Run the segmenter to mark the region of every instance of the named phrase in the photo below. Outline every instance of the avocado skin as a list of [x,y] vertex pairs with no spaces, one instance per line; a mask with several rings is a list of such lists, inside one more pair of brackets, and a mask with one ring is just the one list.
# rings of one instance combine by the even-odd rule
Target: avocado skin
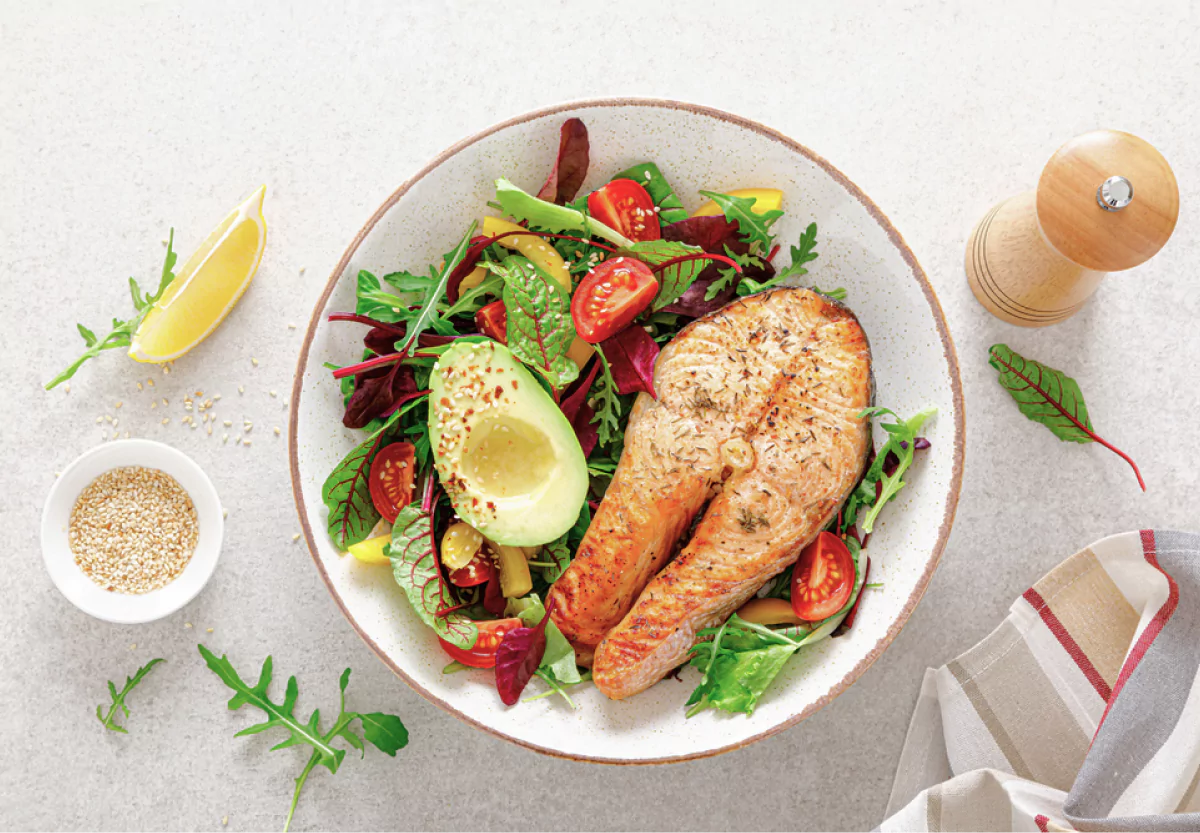
[[[557,540],[574,525],[588,489],[587,463],[573,429],[555,402],[523,364],[506,347],[492,340],[463,341],[448,347],[435,366],[430,381],[429,434],[438,476],[459,517],[499,545],[534,546]],[[510,477],[485,478],[506,481],[494,484],[479,475],[495,462],[487,454],[506,447],[503,438],[516,434],[521,444],[507,447],[516,460],[506,460]]]

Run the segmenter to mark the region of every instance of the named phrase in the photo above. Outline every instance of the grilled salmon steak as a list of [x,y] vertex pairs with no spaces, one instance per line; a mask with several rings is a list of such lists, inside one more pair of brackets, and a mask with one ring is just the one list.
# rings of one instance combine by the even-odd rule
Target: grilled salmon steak
[[[808,290],[784,288],[749,296],[690,324],[662,350],[655,367],[656,400],[642,393],[632,409],[620,464],[572,563],[552,588],[554,621],[575,646],[581,663],[592,659],[594,682],[605,695],[620,700],[648,688],[686,659],[698,630],[721,622],[794,560],[843,503],[861,474],[870,442],[868,422],[856,417],[872,400],[869,343],[853,314],[836,302]],[[708,507],[686,547],[671,561],[680,538],[706,503]]]

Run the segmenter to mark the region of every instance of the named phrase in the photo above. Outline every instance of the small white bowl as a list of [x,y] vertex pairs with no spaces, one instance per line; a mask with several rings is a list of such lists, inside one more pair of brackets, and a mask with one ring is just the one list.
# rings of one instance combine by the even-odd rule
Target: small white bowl
[[[149,440],[132,439],[110,442],[94,448],[80,456],[58,477],[47,498],[42,515],[41,538],[45,565],[55,586],[76,607],[93,617],[117,624],[136,624],[154,621],[174,613],[193,599],[203,588],[214,571],[220,552],[223,533],[223,515],[217,492],[210,479],[192,459],[170,446]],[[114,468],[136,466],[161,470],[175,479],[190,496],[197,514],[199,530],[196,548],[190,561],[180,575],[164,587],[142,594],[124,594],[105,590],[91,580],[77,565],[69,544],[68,522],[76,500],[85,487],[101,474]]]

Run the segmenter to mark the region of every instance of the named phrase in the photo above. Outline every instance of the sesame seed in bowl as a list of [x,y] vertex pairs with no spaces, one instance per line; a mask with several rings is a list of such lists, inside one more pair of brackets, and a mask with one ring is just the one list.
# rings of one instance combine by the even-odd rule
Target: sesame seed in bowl
[[198,465],[183,453],[161,443],[139,439],[112,442],[95,447],[76,460],[54,482],[43,511],[41,535],[44,561],[53,583],[68,600],[85,613],[112,623],[130,624],[154,621],[178,610],[200,593],[216,566],[223,533],[223,515],[215,487]]

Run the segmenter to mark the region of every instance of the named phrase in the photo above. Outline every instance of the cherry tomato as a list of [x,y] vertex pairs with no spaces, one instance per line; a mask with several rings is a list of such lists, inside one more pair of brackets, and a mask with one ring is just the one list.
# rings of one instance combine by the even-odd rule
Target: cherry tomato
[[623,330],[644,310],[649,306],[658,292],[659,284],[648,266],[638,259],[619,257],[601,263],[585,275],[572,297],[571,312],[577,333],[584,341],[594,344],[602,342]]
[[460,648],[439,637],[440,645],[448,655],[462,664],[477,668],[494,668],[496,663],[496,652],[504,636],[509,632],[525,625],[520,618],[508,618],[477,623],[479,633],[475,644],[470,650]]
[[796,615],[804,621],[815,622],[828,618],[838,612],[850,598],[855,582],[855,569],[853,559],[845,544],[833,534],[824,530],[812,543],[803,550],[794,568],[791,593],[791,604]]
[[368,479],[370,493],[374,506],[389,523],[394,523],[401,509],[411,502],[413,489],[415,449],[410,442],[397,442],[386,446],[376,454],[371,466]]
[[659,220],[653,200],[643,186],[633,180],[619,179],[611,182],[588,196],[587,205],[589,213],[601,222],[635,242],[661,239]]
[[486,553],[484,548],[480,548],[468,564],[463,567],[449,572],[448,577],[451,583],[460,587],[471,587],[483,584],[491,579],[495,573],[495,566],[490,556]]
[[475,321],[478,328],[481,333],[503,344],[506,344],[507,316],[503,300],[497,300],[486,305],[477,311],[475,315]]

